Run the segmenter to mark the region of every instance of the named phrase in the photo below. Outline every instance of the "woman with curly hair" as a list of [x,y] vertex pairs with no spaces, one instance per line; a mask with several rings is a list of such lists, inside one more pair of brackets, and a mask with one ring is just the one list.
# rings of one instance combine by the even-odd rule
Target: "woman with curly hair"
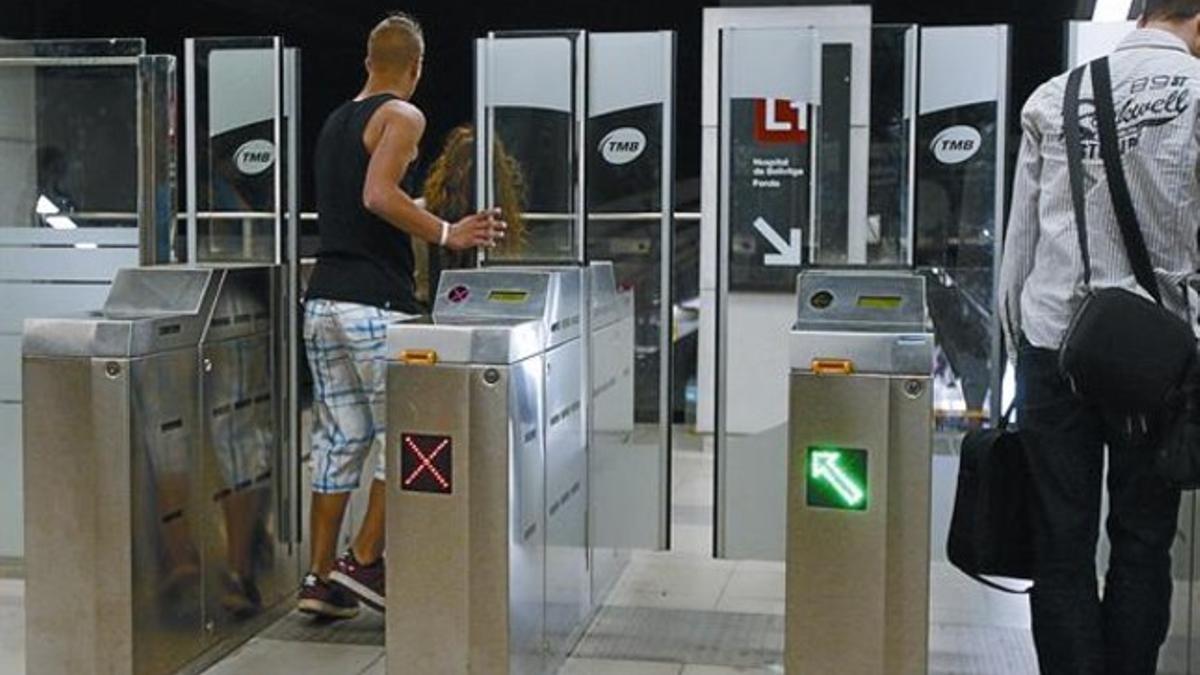
[[[443,149],[433,164],[425,181],[423,197],[425,209],[453,223],[461,215],[475,213],[475,134],[473,125],[463,124],[448,133]],[[515,158],[497,140],[495,154],[496,198],[508,227],[505,239],[497,244],[493,252],[500,256],[510,256],[520,251],[526,239],[526,229],[523,217],[526,189],[522,170]],[[414,245],[417,261],[417,294],[422,301],[431,304],[442,270],[475,267],[477,259],[477,249],[455,251],[440,247],[429,247],[414,239]]]

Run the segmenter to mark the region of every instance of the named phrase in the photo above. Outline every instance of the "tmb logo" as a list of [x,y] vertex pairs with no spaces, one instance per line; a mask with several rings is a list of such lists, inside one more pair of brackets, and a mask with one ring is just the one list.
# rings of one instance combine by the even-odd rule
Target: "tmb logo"
[[953,165],[963,163],[975,156],[982,147],[982,137],[979,131],[970,126],[960,125],[947,128],[938,134],[934,139],[931,145],[931,149],[938,161],[947,165]]
[[778,144],[802,144],[809,141],[807,107],[805,103],[779,99],[768,98],[755,100],[755,138],[759,143]]
[[623,165],[631,163],[641,156],[647,145],[647,140],[645,134],[637,128],[629,127],[614,129],[601,140],[599,149],[606,162],[613,165]]
[[259,139],[246,142],[234,152],[234,160],[238,170],[245,175],[252,176],[261,174],[273,166],[275,159],[275,147],[270,141]]

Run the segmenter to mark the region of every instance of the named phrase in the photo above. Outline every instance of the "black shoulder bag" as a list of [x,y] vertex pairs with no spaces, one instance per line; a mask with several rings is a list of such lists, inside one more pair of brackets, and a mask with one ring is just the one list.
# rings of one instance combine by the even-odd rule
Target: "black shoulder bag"
[[[1064,126],[1073,204],[1084,270],[1085,299],[1072,318],[1060,350],[1060,369],[1083,399],[1108,410],[1143,415],[1164,411],[1176,395],[1196,353],[1196,340],[1188,323],[1163,306],[1161,295],[1130,194],[1122,166],[1108,58],[1103,58],[1070,73],[1064,103]],[[1086,221],[1082,136],[1079,110],[1082,75],[1090,66],[1100,150],[1108,186],[1126,252],[1136,280],[1154,301],[1128,290],[1119,288],[1092,288]]]
[[947,543],[948,558],[954,566],[984,585],[1008,593],[1027,593],[1028,589],[1009,588],[984,577],[995,576],[1031,580],[1033,567],[1033,542],[1031,506],[1034,498],[1025,451],[1017,431],[1008,427],[1012,412],[1011,406],[997,428],[973,430],[962,441],[956,494]]

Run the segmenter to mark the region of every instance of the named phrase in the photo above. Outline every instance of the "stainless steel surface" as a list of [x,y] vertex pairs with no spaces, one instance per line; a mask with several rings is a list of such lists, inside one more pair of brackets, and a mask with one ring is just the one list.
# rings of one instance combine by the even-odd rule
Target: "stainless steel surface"
[[[142,268],[122,271],[105,307],[89,319],[30,321],[24,357],[25,419],[26,508],[32,526],[27,528],[29,636],[29,673],[167,674],[234,648],[262,626],[271,607],[290,597],[300,578],[297,558],[279,531],[275,496],[280,489],[278,466],[297,457],[281,435],[282,393],[289,385],[274,352],[281,268],[274,266],[239,266],[220,268]],[[66,329],[75,339],[54,341],[53,335]],[[125,335],[125,343],[100,338]]]
[[574,643],[582,634],[591,606],[590,578],[588,571],[587,531],[588,493],[585,407],[591,406],[584,400],[587,362],[582,341],[572,341],[548,351],[545,358],[546,375],[545,386],[546,416],[545,433],[546,565],[545,577],[546,599],[546,639],[551,660],[555,662],[565,661]]
[[[283,403],[286,447],[299,450],[302,446],[301,408],[302,404],[300,363],[303,344],[301,308],[300,213],[300,192],[299,179],[300,145],[301,55],[297,48],[287,48],[283,65],[285,80],[284,113],[287,119],[287,187],[284,207],[287,220],[286,248],[283,260],[287,262],[282,300],[285,310],[279,314],[282,324],[279,328],[283,341],[281,357],[289,373],[289,383]],[[281,484],[279,510],[280,518],[279,529],[288,543],[299,544],[302,538],[301,532],[305,525],[299,469],[295,461],[281,462],[280,471]]]
[[503,365],[519,362],[544,350],[544,325],[539,321],[496,320],[493,325],[479,325],[473,321],[451,322],[435,322],[429,319],[416,319],[403,322],[404,331],[388,331],[388,353],[394,356],[407,352],[435,352],[438,362],[463,364],[472,363]]
[[928,375],[933,362],[934,337],[927,333],[898,334],[890,333],[842,332],[827,332],[813,331],[802,340],[793,339],[789,351],[791,367],[809,369],[814,360],[849,360],[855,372],[864,373],[894,373]]
[[26,320],[23,338],[23,352],[26,356],[85,357],[138,357],[195,344],[202,338],[219,290],[214,269],[151,267],[119,270],[103,309],[70,317]]
[[492,268],[485,270],[448,270],[442,274],[432,319],[404,322],[403,329],[388,331],[388,353],[394,355],[413,350],[436,352],[438,362],[505,364],[514,363],[581,336],[584,321],[581,297],[584,275],[582,268],[539,269]]
[[829,271],[813,269],[800,273],[797,278],[797,330],[846,332],[850,331],[919,333],[926,329],[927,315],[925,304],[925,278],[906,272],[884,272],[864,269]]
[[[864,675],[927,672],[928,629],[930,449],[932,442],[932,404],[929,378],[897,378],[882,376],[839,377],[794,372],[791,379],[786,615],[786,671],[800,675],[844,672]],[[807,450],[815,446],[867,449],[869,502],[866,512],[832,510],[807,506],[805,482]],[[914,398],[905,388],[909,382],[919,383],[920,393]]]
[[[594,400],[622,395],[615,378],[604,392],[591,390],[591,311],[581,317],[583,307],[616,319],[602,329],[624,337],[624,351],[603,364],[628,381],[632,375],[631,307],[629,296],[617,293],[608,268],[503,269],[444,273],[432,318],[389,326],[389,514],[388,533],[389,597],[405,599],[387,613],[390,672],[491,673],[546,673],[556,671],[580,637],[594,609],[589,524],[589,427]],[[402,488],[406,433],[450,438],[452,453],[450,494],[419,493]],[[605,415],[614,433],[632,425],[632,397],[626,394],[627,413],[623,418],[620,401]],[[405,350],[435,349],[438,358],[417,364]],[[589,296],[593,276],[598,276],[599,299]],[[492,291],[503,293],[504,302],[488,301]]]
[[[389,673],[546,673],[544,636],[545,512],[544,504],[543,357],[537,356],[506,367],[455,365],[429,367],[394,363],[389,366],[389,460],[388,597],[401,600],[387,614]],[[410,433],[450,436],[453,444],[453,494],[443,495],[402,491],[401,434]],[[491,369],[500,377],[491,385],[483,377]]]
[[[547,348],[581,336],[582,320],[583,268],[558,268],[499,268],[445,271],[442,275],[432,314],[438,322],[472,321],[486,325],[486,319],[514,319],[537,320],[542,323]],[[499,299],[496,294],[504,294],[510,290],[523,294],[519,300]],[[452,294],[457,290],[465,290],[465,297]]]
[[[787,569],[785,666],[791,674],[851,672],[869,675],[928,671],[930,519],[933,425],[932,388],[932,336],[924,330],[926,311],[923,284],[915,277],[844,272],[802,273],[798,284],[799,318],[789,338],[792,357],[790,385],[787,475]],[[807,490],[820,478],[809,467],[811,452],[833,448],[865,452],[865,480],[858,484],[866,504],[860,509],[841,509],[811,501]],[[812,358],[851,361],[854,369],[837,375],[818,369]],[[893,298],[863,305],[858,298]],[[829,298],[814,301],[819,293],[829,293]]]
[[659,440],[655,434],[635,435],[634,400],[634,314],[631,294],[613,294],[611,302],[601,303],[603,319],[594,318],[591,346],[592,390],[591,400],[592,420],[588,452],[589,510],[589,546],[591,550],[591,582],[593,603],[598,606],[614,585],[629,561],[634,548],[646,548],[662,534],[655,517],[669,497],[661,488]]
[[25,439],[40,438],[40,443],[26,442],[26,454],[37,460],[26,462],[25,516],[39,526],[26,529],[26,672],[30,675],[133,673],[131,541],[128,536],[132,505],[129,474],[131,433],[129,427],[115,422],[130,416],[127,386],[104,375],[104,364],[93,364],[88,360],[31,358],[24,361]]

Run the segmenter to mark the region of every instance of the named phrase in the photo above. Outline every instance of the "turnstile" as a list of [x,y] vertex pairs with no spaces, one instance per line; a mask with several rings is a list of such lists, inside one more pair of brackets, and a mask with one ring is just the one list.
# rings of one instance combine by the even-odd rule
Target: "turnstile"
[[[612,290],[611,267],[548,269],[519,268],[446,271],[442,275],[432,318],[399,323],[389,328],[388,419],[388,661],[390,673],[496,674],[553,672],[566,658],[595,608],[592,583],[609,586],[620,561],[604,556],[605,577],[593,582],[589,530],[589,432],[594,399],[603,400],[603,428],[632,425],[632,349],[611,351],[616,377],[606,377],[600,390],[590,384],[591,319],[600,318],[602,343],[621,344],[607,332],[632,316],[628,299],[592,300],[589,288]],[[623,391],[626,410],[610,402]]]
[[933,420],[931,388],[933,337],[928,331],[924,279],[906,272],[842,271],[805,271],[798,276],[798,318],[790,336],[790,390],[785,663],[787,672],[798,675],[837,673],[880,675],[926,672],[929,613],[930,487]]
[[294,461],[281,442],[282,394],[279,285],[284,281],[278,266],[232,266],[224,267],[157,267],[120,270],[102,310],[75,318],[27,320],[23,345],[24,425],[27,582],[27,670],[29,675],[90,674],[119,675],[172,673],[218,657],[261,628],[268,608],[291,596],[298,584],[298,561],[279,529],[280,514],[294,507],[281,477],[295,473],[284,464]]

